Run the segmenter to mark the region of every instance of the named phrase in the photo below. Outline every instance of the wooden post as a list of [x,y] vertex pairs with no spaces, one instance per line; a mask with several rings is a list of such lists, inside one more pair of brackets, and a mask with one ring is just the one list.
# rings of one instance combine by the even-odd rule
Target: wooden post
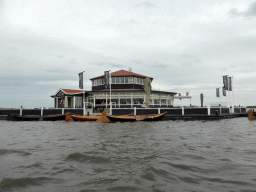
[[20,114],[22,117],[22,111],[23,107],[21,105],[20,110]]

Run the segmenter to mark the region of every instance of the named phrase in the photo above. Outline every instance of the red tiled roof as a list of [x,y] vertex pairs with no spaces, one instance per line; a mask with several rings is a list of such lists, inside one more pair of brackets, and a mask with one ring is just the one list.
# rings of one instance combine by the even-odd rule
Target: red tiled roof
[[88,91],[80,90],[66,89],[60,89],[67,94],[72,94],[79,93],[86,92]]
[[[111,89],[111,92],[120,91],[144,91],[144,89]],[[110,92],[110,89],[106,89],[102,90],[95,90],[89,92]]]
[[[118,70],[120,71],[113,72],[111,73],[111,77],[118,76],[130,76],[143,77],[145,78],[149,76],[146,76],[139,74],[124,70]],[[89,80],[92,80],[105,77],[103,74],[102,76],[94,77],[96,78],[92,78]],[[150,77],[148,78],[152,79],[154,78]]]

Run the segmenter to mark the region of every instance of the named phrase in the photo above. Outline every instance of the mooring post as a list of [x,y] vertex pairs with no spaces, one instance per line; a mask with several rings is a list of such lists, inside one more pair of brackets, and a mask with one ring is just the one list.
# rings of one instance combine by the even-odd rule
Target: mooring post
[[134,107],[134,115],[136,115],[136,107]]
[[158,108],[158,114],[160,114],[160,108]]
[[62,115],[64,115],[64,108],[62,108]]
[[210,105],[207,105],[208,113],[209,116],[210,114]]
[[41,116],[43,116],[43,107],[41,107]]
[[23,107],[21,105],[20,110],[20,114],[22,117],[22,109]]
[[184,105],[182,108],[182,117],[184,114]]

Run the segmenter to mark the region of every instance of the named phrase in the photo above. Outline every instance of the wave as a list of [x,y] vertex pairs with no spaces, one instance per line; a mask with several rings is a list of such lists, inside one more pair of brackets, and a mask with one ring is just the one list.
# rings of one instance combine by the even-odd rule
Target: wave
[[12,154],[15,153],[20,155],[25,156],[31,155],[31,153],[18,150],[6,149],[0,149],[0,156],[8,154]]
[[128,192],[129,191],[133,192],[138,191],[145,191],[137,187],[129,186],[115,186],[117,187],[112,187],[105,190],[112,191],[124,191]]
[[92,163],[102,163],[109,162],[110,160],[109,158],[98,156],[91,156],[79,153],[71,153],[73,154],[69,154],[66,159],[67,160],[73,160],[82,162],[86,161]]
[[31,177],[25,177],[23,178],[16,178],[18,179],[12,178],[5,178],[1,181],[0,186],[1,189],[5,189],[16,188],[26,187],[30,185],[41,185],[46,182],[53,180],[53,179],[45,177],[29,178]]

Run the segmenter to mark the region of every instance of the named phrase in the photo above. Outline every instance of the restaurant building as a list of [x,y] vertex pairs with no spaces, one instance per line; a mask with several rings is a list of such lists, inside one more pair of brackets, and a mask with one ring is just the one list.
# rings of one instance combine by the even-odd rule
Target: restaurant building
[[[138,107],[136,108],[146,107],[145,102],[145,91],[144,86],[146,78],[149,78],[152,83],[153,78],[132,72],[130,68],[129,71],[123,70],[116,71],[110,74],[110,84],[109,88],[106,88],[105,83],[105,75],[98,76],[90,79],[92,84],[91,91],[82,90],[64,89],[59,89],[56,94],[51,96],[54,100],[54,108],[83,108],[83,99],[85,102],[85,106],[89,108],[93,108],[97,112],[101,112],[106,108],[110,108],[110,102],[113,108],[127,108]],[[174,96],[178,93],[164,91],[150,90],[150,102],[149,107],[154,108],[169,107],[173,107]]]

